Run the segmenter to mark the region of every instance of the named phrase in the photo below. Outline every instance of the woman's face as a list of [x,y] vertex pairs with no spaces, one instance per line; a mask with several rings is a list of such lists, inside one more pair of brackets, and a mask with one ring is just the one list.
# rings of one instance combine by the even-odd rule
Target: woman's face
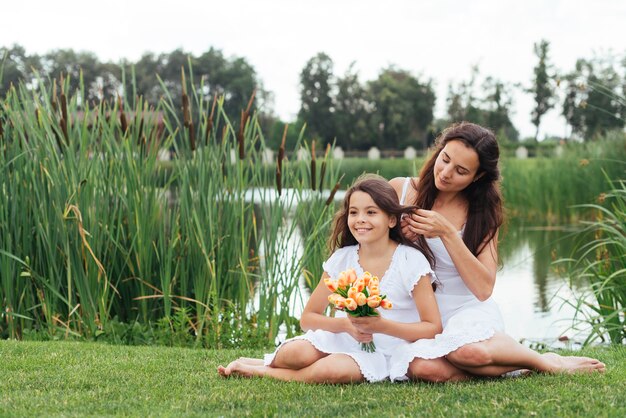
[[441,151],[436,160],[434,168],[434,173],[435,185],[438,190],[444,192],[457,192],[463,190],[477,178],[477,173],[480,166],[478,155],[474,149],[465,145],[461,140],[450,140]]

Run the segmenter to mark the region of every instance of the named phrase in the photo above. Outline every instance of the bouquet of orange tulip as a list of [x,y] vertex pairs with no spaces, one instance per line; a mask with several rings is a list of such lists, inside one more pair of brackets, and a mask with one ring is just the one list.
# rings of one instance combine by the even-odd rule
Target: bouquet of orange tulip
[[[350,269],[340,273],[335,281],[329,278],[324,279],[324,283],[332,293],[328,298],[329,301],[335,308],[346,311],[349,315],[356,317],[375,316],[379,315],[375,308],[392,309],[392,303],[386,299],[386,295],[380,295],[379,284],[379,280],[377,276],[372,276],[369,272],[365,272],[362,277],[357,277],[355,269]],[[365,351],[370,352],[374,352],[376,348],[373,341],[369,343],[361,343],[361,348]]]

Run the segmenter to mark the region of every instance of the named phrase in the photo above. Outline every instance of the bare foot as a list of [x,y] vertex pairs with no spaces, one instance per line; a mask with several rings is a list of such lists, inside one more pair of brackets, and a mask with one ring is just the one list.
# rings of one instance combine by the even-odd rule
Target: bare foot
[[264,365],[264,361],[263,359],[253,358],[241,357],[236,360],[239,362],[245,364],[256,366],[262,366]]
[[569,374],[580,373],[605,372],[606,369],[605,364],[596,359],[586,357],[568,356],[564,356],[554,353],[544,353],[543,355],[551,365],[551,368],[550,372],[557,373],[567,373]]
[[260,365],[262,366],[253,365],[244,363],[239,360],[235,360],[225,367],[221,366],[222,365],[218,366],[217,370],[220,375],[224,377],[237,376],[244,377],[263,376],[262,369],[266,366]]

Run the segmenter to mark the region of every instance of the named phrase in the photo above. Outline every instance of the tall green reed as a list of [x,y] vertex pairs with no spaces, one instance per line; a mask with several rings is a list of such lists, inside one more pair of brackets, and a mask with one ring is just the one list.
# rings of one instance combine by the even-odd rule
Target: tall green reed
[[[190,71],[182,73],[183,96],[175,99],[165,87],[162,101],[154,108],[137,98],[81,104],[81,92],[67,93],[68,79],[52,85],[41,82],[34,92],[22,86],[12,89],[0,102],[0,191],[2,199],[0,206],[0,336],[20,338],[24,331],[37,331],[52,336],[76,336],[105,339],[112,321],[139,322],[148,326],[170,321],[179,324],[185,315],[195,343],[213,347],[238,344],[247,339],[263,344],[272,344],[282,324],[291,334],[297,326],[290,307],[299,294],[303,271],[307,271],[307,253],[326,244],[315,227],[327,224],[332,216],[323,191],[310,189],[312,175],[306,162],[283,164],[279,177],[264,164],[265,139],[250,104],[235,123],[223,112],[223,98],[205,99],[199,93],[203,88]],[[308,215],[317,220],[309,234],[300,234],[292,218],[304,200],[311,202]],[[320,187],[334,186],[338,179],[330,158],[325,158],[329,168]],[[172,149],[177,157],[173,164],[160,163],[159,152]],[[262,187],[279,181],[281,189]],[[302,134],[298,146],[306,144]]]
[[575,308],[574,326],[586,325],[590,331],[585,344],[608,340],[614,344],[622,344],[626,342],[626,182],[622,180],[609,180],[611,191],[600,196],[597,204],[580,205],[583,208],[591,211],[596,215],[593,221],[583,221],[583,228],[579,234],[583,238],[591,235],[594,239],[582,241],[576,246],[574,258],[560,260],[559,262],[568,266],[570,284],[575,279],[584,279],[590,284],[587,292],[575,291],[576,297],[573,301],[567,300],[563,303]]

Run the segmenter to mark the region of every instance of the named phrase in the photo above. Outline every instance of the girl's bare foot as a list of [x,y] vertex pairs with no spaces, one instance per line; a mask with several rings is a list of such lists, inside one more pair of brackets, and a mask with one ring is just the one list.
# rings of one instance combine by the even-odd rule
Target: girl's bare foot
[[263,359],[253,358],[241,357],[236,360],[240,362],[241,363],[256,366],[262,366],[264,365],[264,361]]
[[605,372],[606,369],[605,364],[596,359],[587,357],[567,356],[562,356],[555,353],[544,353],[543,356],[548,360],[551,365],[551,372],[562,373],[567,373],[571,374],[578,373]]
[[245,377],[262,376],[262,370],[260,370],[266,366],[260,365],[262,366],[253,365],[244,363],[238,360],[236,360],[230,363],[226,367],[218,366],[217,370],[220,375],[224,377],[237,376]]

